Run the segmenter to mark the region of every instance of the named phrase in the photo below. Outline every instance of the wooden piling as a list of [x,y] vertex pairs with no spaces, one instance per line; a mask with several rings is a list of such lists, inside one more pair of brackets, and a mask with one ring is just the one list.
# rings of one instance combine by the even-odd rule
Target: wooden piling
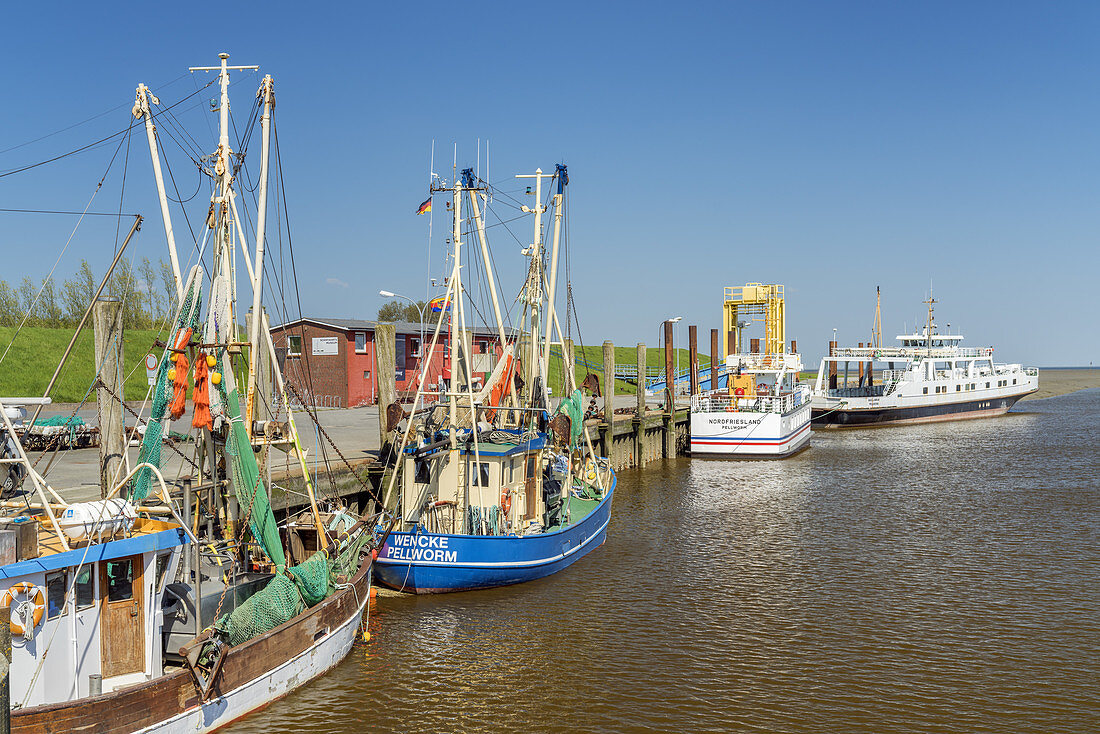
[[[381,455],[386,456],[392,434],[387,431],[386,411],[389,406],[397,402],[396,383],[396,326],[391,323],[378,323],[375,329],[375,370],[379,393],[378,405]],[[452,379],[452,388],[458,378],[457,363],[457,345],[451,345]]]
[[699,366],[697,336],[697,329],[696,325],[689,325],[688,329],[689,333],[689,359],[690,381],[690,395],[696,395],[699,391]]
[[613,454],[614,415],[615,393],[615,378],[614,373],[615,365],[614,344],[610,341],[603,341],[603,383],[602,388],[604,403],[604,423],[606,427],[604,435],[604,454],[614,466],[615,458]]
[[662,434],[662,458],[670,458],[674,457],[675,443],[672,436],[672,419],[675,412],[675,391],[674,348],[673,338],[674,324],[666,319],[664,323],[665,351],[665,370],[666,388],[664,422],[664,430]]
[[[837,369],[837,362],[828,362],[828,379],[829,389],[834,390],[838,388]],[[838,344],[838,341],[829,341],[829,356],[835,356]]]
[[645,419],[646,412],[645,391],[647,364],[646,345],[642,343],[637,343],[637,371],[636,412],[634,422],[634,436],[635,466],[644,467],[646,463]]
[[121,474],[119,470],[123,460],[125,448],[124,425],[121,399],[124,399],[121,371],[123,363],[123,329],[121,317],[121,302],[116,299],[101,299],[95,303],[93,310],[94,350],[96,368],[102,385],[97,391],[97,400],[100,434],[100,475],[101,497],[105,497]]
[[711,343],[710,366],[710,386],[711,390],[717,389],[718,385],[717,383],[719,351],[719,331],[716,329],[711,329]]
[[[861,387],[863,386],[864,376],[865,363],[861,360],[858,365],[858,377],[859,381],[858,385]],[[865,343],[858,343],[859,348],[863,348]]]

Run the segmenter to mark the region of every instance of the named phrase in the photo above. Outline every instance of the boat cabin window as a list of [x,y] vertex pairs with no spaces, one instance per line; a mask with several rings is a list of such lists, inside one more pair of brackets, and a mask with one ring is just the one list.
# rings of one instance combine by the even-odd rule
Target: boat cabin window
[[489,486],[489,462],[480,462],[480,472],[471,472],[471,486]]
[[107,593],[108,601],[113,602],[128,600],[133,598],[133,563],[132,559],[108,561],[106,565],[107,569]]
[[47,620],[51,620],[64,615],[66,611],[65,599],[68,586],[67,571],[62,570],[46,574],[46,580]]
[[422,484],[426,484],[430,483],[430,465],[428,461],[424,460],[415,460],[414,464],[415,468],[414,483]]
[[928,394],[928,389],[929,388],[925,387],[923,389],[923,394]]
[[79,569],[76,576],[75,593],[77,610],[87,609],[94,605],[94,579],[93,575],[94,567],[87,565]]

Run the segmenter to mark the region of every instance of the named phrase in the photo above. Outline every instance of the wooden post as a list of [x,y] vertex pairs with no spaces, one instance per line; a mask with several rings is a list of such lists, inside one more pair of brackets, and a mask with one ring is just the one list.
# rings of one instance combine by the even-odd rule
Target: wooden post
[[0,734],[10,734],[11,730],[10,709],[10,675],[12,656],[12,642],[10,626],[10,619],[11,607],[0,607],[0,652],[3,656],[0,666],[2,666],[0,673]]
[[[834,390],[838,388],[837,370],[837,366],[836,362],[829,362],[828,371],[829,389]],[[829,341],[829,356],[835,356],[838,343],[837,341]]]
[[[858,369],[859,387],[863,387],[864,375],[864,370],[865,364],[862,360],[859,362]],[[861,342],[857,344],[861,349],[865,344]]]
[[672,458],[674,450],[674,444],[671,434],[673,427],[673,418],[675,411],[675,400],[673,322],[665,320],[664,324],[665,352],[666,403],[665,408],[662,453],[663,458]]
[[695,396],[699,391],[699,366],[697,336],[697,325],[689,325],[689,358],[690,380],[690,394]]
[[604,407],[605,421],[611,422],[614,411],[615,388],[614,367],[614,347],[612,341],[605,341],[603,344],[603,361],[604,371],[602,388],[604,403]]
[[121,302],[116,299],[101,299],[95,303],[93,311],[95,365],[103,386],[96,391],[100,433],[100,475],[101,497],[105,497],[112,487],[112,483],[121,476],[119,469],[123,461],[125,448],[124,427],[121,399],[124,399],[121,373],[123,362]]
[[711,346],[710,369],[710,389],[715,391],[718,387],[717,381],[718,377],[719,341],[719,331],[716,329],[711,329]]
[[609,461],[612,467],[615,467],[615,461],[613,456],[615,388],[615,362],[614,347],[612,341],[603,341],[603,384],[602,389],[604,400],[604,420],[606,427],[604,431],[604,455]]
[[755,354],[760,353],[760,338],[751,338],[750,343],[750,353]]
[[[396,329],[393,323],[378,323],[375,328],[374,350],[376,362],[375,371],[379,392],[378,406],[381,456],[385,456],[388,452],[391,435],[387,430],[386,412],[388,407],[397,402],[396,385]],[[451,390],[458,383],[458,345],[451,345]]]
[[674,324],[670,321],[664,321],[664,348],[666,391],[666,399],[665,412],[671,414],[674,410],[674,388],[675,382],[673,332]]
[[797,344],[796,340],[791,340],[791,346],[790,350],[792,354],[797,353]]
[[637,343],[637,374],[636,411],[634,424],[635,432],[635,466],[644,467],[646,462],[645,429],[645,418],[646,412],[645,389],[647,366],[646,344],[642,343]]

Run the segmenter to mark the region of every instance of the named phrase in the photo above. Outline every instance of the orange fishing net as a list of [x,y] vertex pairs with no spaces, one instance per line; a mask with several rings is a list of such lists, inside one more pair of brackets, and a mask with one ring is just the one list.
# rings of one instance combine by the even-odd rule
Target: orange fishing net
[[189,364],[185,351],[192,334],[192,329],[186,329],[180,336],[175,345],[175,372],[173,397],[169,404],[169,413],[172,420],[177,420],[183,415],[185,408],[186,391],[188,382],[188,374]]
[[212,416],[210,412],[209,375],[207,356],[200,352],[197,357],[194,373],[194,386],[193,397],[194,413],[192,427],[212,429]]

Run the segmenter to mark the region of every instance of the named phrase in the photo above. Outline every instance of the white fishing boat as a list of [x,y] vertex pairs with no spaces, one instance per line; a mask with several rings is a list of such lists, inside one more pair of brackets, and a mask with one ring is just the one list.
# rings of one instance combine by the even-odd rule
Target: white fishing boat
[[[829,354],[822,358],[814,385],[812,400],[814,425],[823,428],[847,428],[946,421],[1003,415],[1021,398],[1038,390],[1038,370],[1018,364],[994,362],[994,347],[974,348],[962,347],[963,335],[939,333],[933,317],[935,300],[929,297],[927,322],[922,330],[896,336],[899,345],[886,347],[873,344],[842,348],[831,342]],[[880,335],[873,341],[881,343]]]
[[[178,300],[151,388],[151,405],[137,463],[122,451],[105,470],[104,500],[70,504],[28,457],[2,404],[4,463],[23,469],[8,475],[14,494],[28,477],[36,494],[1,503],[9,515],[0,519],[0,551],[8,552],[0,573],[11,618],[10,719],[13,732],[205,732],[218,729],[321,675],[350,652],[369,600],[373,554],[390,528],[385,514],[361,517],[331,503],[324,509],[315,493],[262,307],[267,181],[275,87],[269,75],[262,80],[250,120],[263,130],[254,238],[244,236],[234,185],[245,155],[229,146],[229,74],[254,67],[229,66],[223,53],[218,66],[192,69],[216,74],[220,87],[218,148],[200,169],[210,178],[211,199],[198,260],[210,244],[209,261],[194,264],[183,278],[176,251],[163,182],[153,109],[160,101],[142,84],[132,114],[145,120]],[[269,497],[269,452],[280,450],[300,467],[310,509],[278,525]],[[162,477],[162,440],[167,424],[185,414],[192,373],[193,439],[195,472],[171,489]],[[239,329],[235,271],[238,251],[245,263],[253,298],[245,342]],[[271,376],[272,394],[258,390],[260,374]],[[237,376],[247,374],[247,390],[238,390]]]

